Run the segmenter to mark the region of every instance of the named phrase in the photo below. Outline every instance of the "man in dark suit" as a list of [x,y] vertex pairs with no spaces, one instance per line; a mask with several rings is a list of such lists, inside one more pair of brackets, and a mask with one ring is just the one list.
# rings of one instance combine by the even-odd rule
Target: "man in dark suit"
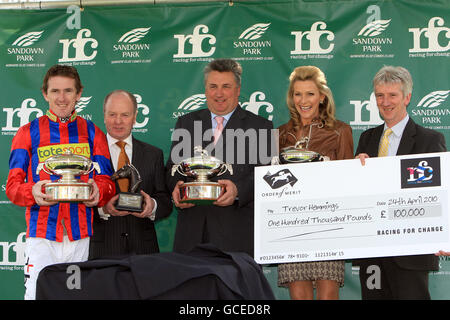
[[[175,205],[178,209],[178,214],[174,245],[174,252],[186,253],[201,243],[211,243],[220,249],[226,251],[245,252],[253,256],[254,214],[253,210],[254,190],[254,166],[270,163],[270,155],[273,150],[270,146],[272,122],[243,109],[239,106],[242,67],[232,59],[218,59],[209,63],[204,70],[205,93],[208,109],[198,110],[178,118],[172,138],[171,154],[167,163],[168,185]],[[228,172],[219,177],[211,178],[223,186],[223,192],[212,205],[199,205],[183,202],[180,196],[180,186],[187,178],[177,173],[171,177],[172,166],[184,159],[194,156],[193,152],[194,146],[201,146],[211,155],[233,166],[233,175]]]
[[[138,171],[142,180],[140,192],[144,200],[143,212],[137,212],[117,210],[115,204],[119,196],[117,193],[103,208],[99,208],[99,214],[94,215],[94,224],[95,236],[91,237],[89,259],[104,257],[121,256],[129,254],[147,254],[160,252],[154,225],[154,221],[170,215],[172,208],[170,196],[165,184],[163,153],[159,148],[135,139],[130,132],[136,120],[137,110],[137,103],[133,94],[123,90],[116,90],[107,95],[104,102],[104,119],[107,132],[107,138],[113,166],[117,172],[119,158],[125,156]],[[118,190],[122,187],[118,184],[116,189]],[[121,155],[122,148],[125,153]],[[129,190],[119,190],[125,192]]]
[[[389,156],[426,153],[447,151],[444,137],[441,133],[422,127],[409,118],[407,111],[407,107],[410,102],[413,82],[410,73],[404,68],[400,67],[384,66],[374,77],[373,84],[378,110],[386,123],[366,131],[361,134],[356,152],[356,157],[361,159],[363,165],[367,157]],[[360,265],[360,280],[363,299],[430,299],[428,287],[428,272],[438,270],[438,258],[434,255],[414,255],[412,256],[389,257],[355,260],[353,264]],[[380,272],[381,278],[378,286],[372,283],[374,272]]]

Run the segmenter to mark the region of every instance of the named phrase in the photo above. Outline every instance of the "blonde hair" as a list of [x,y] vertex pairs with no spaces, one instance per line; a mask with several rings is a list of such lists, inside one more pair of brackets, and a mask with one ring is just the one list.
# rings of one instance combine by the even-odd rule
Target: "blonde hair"
[[325,75],[318,67],[312,66],[301,66],[294,69],[289,78],[290,82],[289,88],[287,94],[287,104],[291,118],[294,122],[294,126],[297,128],[301,126],[301,117],[295,106],[293,99],[294,89],[294,83],[297,81],[304,81],[309,80],[313,81],[319,90],[319,92],[325,96],[324,100],[319,105],[319,119],[326,127],[333,128],[335,123],[335,104],[331,90],[327,85],[327,81]]

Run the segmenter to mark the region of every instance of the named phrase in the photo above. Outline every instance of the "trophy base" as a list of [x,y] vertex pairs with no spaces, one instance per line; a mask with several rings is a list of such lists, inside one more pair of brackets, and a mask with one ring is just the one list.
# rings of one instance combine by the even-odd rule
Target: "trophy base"
[[220,195],[222,191],[222,187],[220,184],[213,182],[200,183],[198,182],[189,182],[181,185],[180,190],[181,202],[186,203],[192,203],[198,205],[210,205],[217,200]]
[[143,210],[143,195],[141,194],[125,192],[121,192],[120,194],[119,192],[119,197],[116,204],[115,203],[115,208],[118,210],[123,211],[142,212]]
[[53,182],[45,184],[45,193],[50,197],[49,201],[60,202],[83,202],[88,200],[91,192],[91,185],[87,183],[82,182],[70,183]]

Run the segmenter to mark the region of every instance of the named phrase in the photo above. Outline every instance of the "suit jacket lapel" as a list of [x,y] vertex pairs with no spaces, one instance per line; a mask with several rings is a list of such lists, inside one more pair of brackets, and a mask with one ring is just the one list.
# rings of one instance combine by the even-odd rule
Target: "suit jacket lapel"
[[137,140],[132,135],[132,160],[131,162],[133,166],[137,167],[140,159],[139,154],[139,146]]
[[242,108],[238,105],[227,123],[224,129],[232,129],[236,130],[237,129],[242,128],[241,120],[245,118],[245,112],[243,112]]
[[[194,138],[200,135],[202,148],[205,149],[207,145],[208,145],[214,140],[208,141],[204,141],[203,136],[206,131],[212,129],[211,114],[209,110],[210,109],[204,109],[196,115],[198,115],[198,117],[193,121],[201,121],[201,132],[196,133],[192,133]],[[193,147],[199,144],[197,141],[192,141],[193,145]],[[195,130],[195,122],[194,124],[194,132]]]
[[[226,152],[225,154],[227,142],[226,139],[226,130],[229,129],[235,130],[240,129],[244,129],[242,124],[242,120],[244,119],[246,115],[245,114],[239,105],[238,105],[229,119],[226,124],[221,135],[217,144],[216,144],[218,147],[223,146],[223,150],[219,153],[217,155],[222,155],[218,158],[223,158],[220,160],[227,161],[231,161],[230,159],[226,159]],[[216,155],[216,149],[214,151],[214,155]]]
[[397,151],[397,155],[405,155],[410,154],[412,149],[413,149],[415,142],[416,129],[416,125],[412,119],[410,118],[403,132],[401,140]]
[[377,157],[378,155],[378,150],[381,137],[383,132],[384,126],[384,124],[379,126],[374,129],[374,134],[372,135],[370,143],[369,142],[368,147],[367,154],[371,157]]

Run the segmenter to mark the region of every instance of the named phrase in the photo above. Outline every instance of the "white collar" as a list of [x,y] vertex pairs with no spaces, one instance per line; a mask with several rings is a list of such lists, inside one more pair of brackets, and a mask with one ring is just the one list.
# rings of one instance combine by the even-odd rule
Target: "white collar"
[[[236,109],[236,107],[234,110],[229,113],[225,115],[222,115],[222,116],[225,120],[225,121],[224,125],[228,121]],[[216,114],[210,111],[211,115],[211,119],[215,121],[215,117],[217,116]]]
[[[108,132],[107,134],[108,146],[111,147],[112,145],[116,145],[116,142],[121,141],[112,137]],[[130,134],[126,139],[122,140],[123,141],[128,145],[131,147],[132,147],[132,134]]]
[[[398,137],[402,136],[404,130],[409,120],[409,116],[407,113],[406,116],[398,123],[392,127],[391,128],[391,129],[396,137]],[[386,122],[384,126],[384,131],[388,128],[386,124]]]

